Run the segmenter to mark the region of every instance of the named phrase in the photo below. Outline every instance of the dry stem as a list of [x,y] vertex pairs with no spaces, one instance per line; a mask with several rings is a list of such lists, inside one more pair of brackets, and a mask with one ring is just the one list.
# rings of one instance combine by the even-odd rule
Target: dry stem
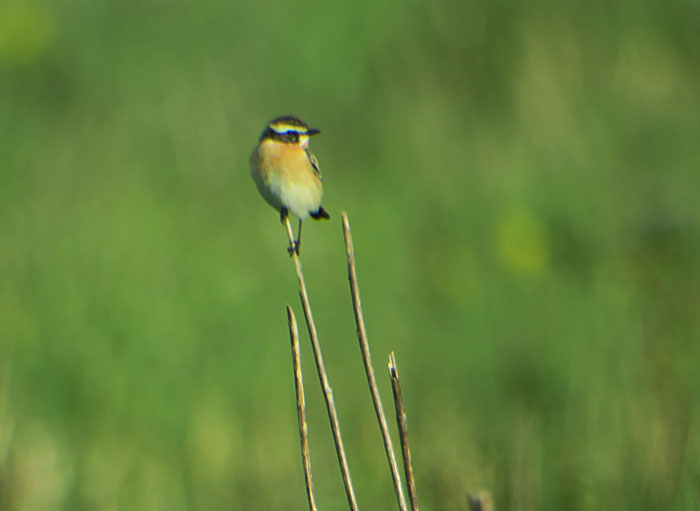
[[389,356],[389,361],[388,366],[391,380],[395,406],[397,423],[399,431],[405,472],[412,511],[419,511],[419,507],[414,478],[406,421],[406,415],[404,409],[399,377],[394,352],[392,351]]
[[302,375],[297,323],[291,307],[287,304],[287,311],[289,330],[292,349],[293,368],[297,402],[297,411],[303,464],[308,502],[310,511],[317,511],[314,494],[308,438],[308,430],[305,412],[305,400]]
[[355,265],[355,254],[347,214],[342,212],[342,221],[346,247],[348,266],[348,274],[357,329],[357,333],[368,382],[377,418],[380,428],[398,502],[400,511],[406,511],[406,503],[399,472],[381,400],[376,383],[371,357],[368,345],[367,336],[362,309]]
[[[291,250],[291,256],[295,264],[299,285],[299,292],[313,350],[319,377],[325,399],[328,414],[334,439],[335,446],[348,501],[351,511],[357,511],[358,508],[345,453],[332,391],[326,373],[319,341],[308,298],[305,282],[299,257],[295,250]],[[285,216],[285,224],[290,242],[290,247],[295,247],[295,242],[289,216]]]

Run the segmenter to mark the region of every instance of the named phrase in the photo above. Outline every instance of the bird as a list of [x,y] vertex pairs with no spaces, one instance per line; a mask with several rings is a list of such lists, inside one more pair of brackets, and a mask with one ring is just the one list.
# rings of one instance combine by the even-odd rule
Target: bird
[[250,169],[252,178],[264,200],[279,212],[281,221],[284,225],[290,213],[299,219],[297,239],[292,241],[288,250],[290,255],[299,254],[302,221],[309,217],[316,220],[330,219],[330,214],[321,206],[323,194],[322,177],[317,159],[309,149],[310,137],[320,133],[319,129],[311,128],[296,116],[284,115],[274,119],[266,125],[250,158]]

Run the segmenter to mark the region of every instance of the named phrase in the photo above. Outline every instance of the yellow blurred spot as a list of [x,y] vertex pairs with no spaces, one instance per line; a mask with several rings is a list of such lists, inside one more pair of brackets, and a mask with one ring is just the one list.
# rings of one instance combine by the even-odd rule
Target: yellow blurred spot
[[17,431],[13,447],[13,457],[10,465],[11,471],[8,479],[13,481],[14,501],[13,509],[24,511],[44,509],[59,509],[70,487],[73,476],[73,467],[66,453],[62,452],[47,427],[40,423],[33,423],[22,427]]
[[38,6],[20,2],[1,2],[0,7],[0,65],[20,65],[32,63],[44,53],[54,40],[55,30],[55,17],[47,10]]
[[498,247],[499,255],[506,265],[515,270],[523,272],[536,273],[541,272],[548,263],[550,252],[550,240],[546,227],[543,222],[529,211],[520,209],[511,211],[502,217],[498,226]]
[[83,496],[89,509],[97,509],[110,511],[117,508],[116,504],[111,504],[118,502],[119,494],[132,470],[134,470],[134,462],[144,454],[134,449],[133,444],[126,443],[121,438],[105,435],[93,442],[86,451],[82,458],[83,471],[82,476],[85,482],[82,486]]
[[188,437],[188,449],[195,474],[206,481],[215,482],[225,475],[228,466],[231,461],[232,455],[235,431],[234,425],[230,417],[223,413],[224,408],[223,403],[217,404],[217,399],[212,402],[204,404],[194,411]]

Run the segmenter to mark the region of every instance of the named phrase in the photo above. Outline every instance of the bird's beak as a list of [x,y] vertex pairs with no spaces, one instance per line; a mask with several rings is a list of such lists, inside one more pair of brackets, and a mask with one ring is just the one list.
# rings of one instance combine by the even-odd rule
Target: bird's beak
[[306,134],[310,136],[319,134],[321,133],[319,129],[311,128],[312,129],[308,129]]

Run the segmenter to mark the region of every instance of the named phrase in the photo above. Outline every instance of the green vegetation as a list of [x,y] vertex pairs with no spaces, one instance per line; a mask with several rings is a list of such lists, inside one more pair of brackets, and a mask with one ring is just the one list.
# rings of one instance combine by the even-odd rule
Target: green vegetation
[[[249,176],[247,158],[267,120],[291,112],[324,131],[312,144],[325,175],[326,201],[333,221],[306,225],[302,259],[360,504],[366,510],[395,509],[394,496],[362,371],[346,279],[340,210],[350,213],[369,336],[385,402],[391,394],[384,366],[389,349],[396,349],[402,376],[419,494],[425,510],[466,509],[466,491],[491,489],[499,510],[698,509],[700,494],[700,4],[691,1],[491,2],[480,0],[313,2],[158,2],[7,0],[0,4],[0,509],[14,510],[305,509],[303,477],[299,453],[285,303],[300,315],[294,272],[277,214],[261,200]],[[347,508],[305,336],[303,342],[313,466],[321,509]]]

